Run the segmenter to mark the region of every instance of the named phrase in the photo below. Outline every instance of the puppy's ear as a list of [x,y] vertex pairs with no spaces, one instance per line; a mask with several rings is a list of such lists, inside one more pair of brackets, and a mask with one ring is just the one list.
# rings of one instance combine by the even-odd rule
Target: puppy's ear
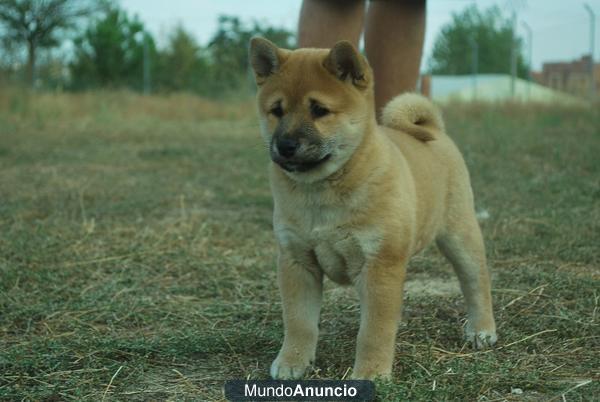
[[268,40],[260,37],[254,37],[250,40],[249,57],[250,64],[254,71],[257,84],[262,84],[266,78],[275,73],[279,70],[281,62],[281,53],[279,48],[274,44]]
[[354,86],[361,88],[366,88],[368,84],[367,80],[368,64],[364,58],[349,41],[340,41],[335,44],[323,62],[324,67],[330,72],[338,77],[340,80],[345,81],[349,78]]

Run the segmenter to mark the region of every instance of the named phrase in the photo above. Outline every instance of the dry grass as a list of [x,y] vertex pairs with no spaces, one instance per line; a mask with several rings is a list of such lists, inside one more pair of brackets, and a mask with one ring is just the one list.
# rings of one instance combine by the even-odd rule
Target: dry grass
[[255,107],[253,100],[245,96],[241,99],[230,102],[216,102],[199,97],[192,94],[178,93],[161,96],[143,96],[126,90],[116,91],[104,91],[77,93],[31,93],[13,88],[1,88],[0,101],[0,109],[13,118],[41,118],[76,119],[86,120],[90,118],[121,119],[127,119],[144,116],[149,116],[169,121],[177,120],[194,121],[208,119],[238,119],[246,117],[254,113]]
[[[128,93],[63,94],[30,96],[3,90],[0,103],[0,400],[221,400],[223,380],[234,378],[264,378],[281,341],[280,303],[274,285],[274,244],[270,229],[271,203],[266,177],[265,160],[251,101],[219,104],[189,96],[143,97]],[[465,311],[450,268],[434,249],[416,257],[411,264],[404,321],[398,336],[394,382],[378,384],[379,400],[594,400],[598,394],[600,263],[600,117],[591,110],[571,108],[455,105],[445,110],[450,131],[464,152],[469,165],[479,207],[492,215],[483,225],[494,282],[494,299],[501,340],[493,351],[473,352],[464,345],[460,331]],[[359,308],[352,290],[327,286],[321,339],[313,378],[340,378],[352,364]]]

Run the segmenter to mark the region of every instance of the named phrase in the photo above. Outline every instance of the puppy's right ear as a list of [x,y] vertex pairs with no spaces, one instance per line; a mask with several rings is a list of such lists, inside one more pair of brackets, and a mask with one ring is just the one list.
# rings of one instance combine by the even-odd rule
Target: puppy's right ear
[[249,57],[250,64],[254,71],[257,84],[260,85],[271,75],[277,72],[279,69],[281,61],[281,57],[280,49],[274,44],[268,40],[260,37],[254,37],[250,40]]

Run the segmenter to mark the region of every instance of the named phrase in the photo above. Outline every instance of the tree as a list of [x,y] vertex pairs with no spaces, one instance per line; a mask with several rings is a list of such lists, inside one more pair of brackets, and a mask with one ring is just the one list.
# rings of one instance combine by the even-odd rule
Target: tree
[[92,9],[86,1],[82,0],[1,0],[0,5],[0,22],[4,27],[4,36],[9,40],[27,44],[27,75],[30,85],[34,85],[34,80],[37,50],[41,48],[55,47],[59,44],[59,34],[64,31],[73,28],[77,19],[90,13]]
[[145,31],[143,23],[136,17],[132,19],[122,10],[112,6],[105,10],[103,17],[90,23],[84,33],[75,39],[75,57],[70,67],[72,78],[72,86],[78,89],[101,86],[114,87],[128,87],[142,89],[143,79],[144,40],[148,41],[150,56],[154,60],[156,53],[155,45],[151,36]]
[[206,74],[208,68],[206,60],[202,55],[202,49],[198,44],[193,36],[189,33],[179,24],[169,35],[168,43],[165,49],[159,52],[159,85],[163,88],[169,90],[198,90],[202,76]]
[[219,26],[208,46],[200,46],[192,35],[179,25],[170,33],[165,47],[157,51],[153,40],[137,17],[131,18],[125,12],[114,5],[109,5],[100,17],[91,21],[87,28],[74,42],[74,61],[70,64],[71,82],[71,89],[83,89],[93,87],[127,87],[141,90],[142,82],[144,37],[147,37],[155,89],[170,91],[192,91],[208,96],[219,96],[243,88],[248,78],[247,46],[250,38],[255,35],[261,35],[283,47],[292,47],[293,34],[283,29],[253,24],[244,24],[236,17],[223,16],[219,17]]
[[19,58],[19,49],[14,42],[5,37],[0,36],[0,85],[3,80],[8,80],[13,78],[15,72],[15,67]]
[[230,89],[239,88],[242,81],[246,80],[246,73],[249,67],[248,62],[247,47],[251,37],[257,35],[267,38],[280,47],[290,48],[294,46],[292,42],[294,35],[290,32],[282,28],[268,27],[263,27],[256,22],[250,27],[242,24],[239,18],[230,16],[220,16],[217,31],[210,41],[208,48],[211,65],[212,81],[216,86],[215,91],[219,92]]
[[282,47],[292,47],[293,34],[283,29],[263,26],[256,22],[249,24],[242,23],[239,18],[231,16],[220,16],[218,22],[218,29],[206,47],[200,46],[191,34],[181,26],[176,27],[169,35],[167,45],[158,52],[158,87],[169,91],[178,90],[194,91],[206,96],[220,96],[232,91],[237,92],[246,83],[248,65],[247,48],[250,38],[255,35],[260,35],[268,38]]
[[[435,74],[472,74],[473,56],[472,45],[475,40],[478,47],[478,73],[510,73],[511,50],[513,38],[513,25],[511,21],[503,16],[499,8],[493,7],[483,12],[479,11],[476,6],[469,6],[462,13],[453,14],[452,22],[443,27],[435,40],[432,55],[428,63],[430,71]],[[521,77],[527,77],[527,68],[522,55],[522,39],[517,37],[516,41],[517,61],[517,75]]]

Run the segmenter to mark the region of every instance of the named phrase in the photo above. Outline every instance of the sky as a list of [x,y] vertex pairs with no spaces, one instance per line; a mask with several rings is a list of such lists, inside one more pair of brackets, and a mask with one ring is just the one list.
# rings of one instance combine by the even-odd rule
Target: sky
[[[450,22],[452,14],[459,12],[471,4],[476,4],[481,10],[496,4],[509,15],[513,8],[517,9],[519,35],[526,39],[525,23],[530,26],[533,34],[533,48],[532,57],[534,70],[540,70],[544,62],[574,60],[590,52],[590,18],[583,5],[584,1],[574,0],[427,0],[427,23],[424,54],[422,66],[426,66],[436,36],[444,25]],[[201,44],[206,44],[216,30],[218,16],[222,14],[239,16],[242,21],[249,22],[256,20],[273,26],[284,27],[295,32],[301,0],[120,0],[121,5],[132,14],[137,14],[147,27],[160,42],[174,26],[181,24],[185,29],[194,34]],[[596,14],[595,57],[597,62],[600,58],[600,0],[586,0]]]

